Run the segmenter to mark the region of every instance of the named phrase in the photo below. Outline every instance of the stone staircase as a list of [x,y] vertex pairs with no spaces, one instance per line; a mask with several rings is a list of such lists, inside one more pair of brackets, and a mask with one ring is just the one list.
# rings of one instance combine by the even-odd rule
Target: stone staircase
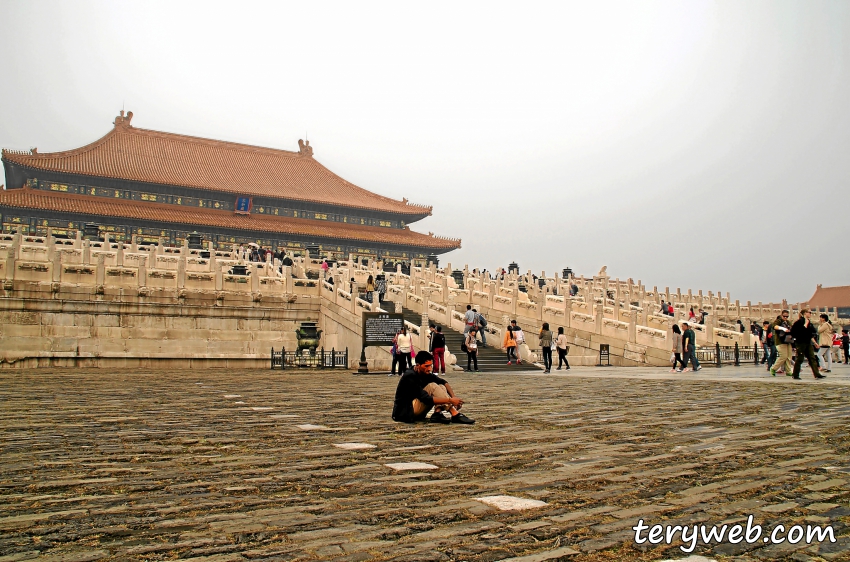
[[[481,372],[493,371],[540,371],[540,368],[529,362],[524,362],[519,365],[515,364],[507,365],[506,352],[499,347],[491,347],[491,344],[502,344],[488,339],[488,346],[481,346],[479,341],[478,365]],[[445,337],[448,349],[457,356],[457,364],[466,371],[467,358],[466,353],[461,351],[461,345],[464,340],[463,334],[443,325],[442,332]],[[421,323],[421,315],[403,307],[402,312],[406,321],[416,325]]]

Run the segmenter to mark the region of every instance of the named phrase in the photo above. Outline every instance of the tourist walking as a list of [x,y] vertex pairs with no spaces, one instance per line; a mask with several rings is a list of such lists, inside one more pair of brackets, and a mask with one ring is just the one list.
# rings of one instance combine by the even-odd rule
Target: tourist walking
[[[375,286],[375,290],[378,294],[379,304],[383,304],[387,287],[386,282],[386,278],[384,274],[379,274],[376,278]],[[436,371],[436,362],[435,364],[435,373]]]
[[328,270],[329,270],[329,266],[326,259],[324,261],[323,259],[321,266],[322,274],[322,278],[325,279],[327,278]]
[[365,287],[366,295],[366,301],[372,304],[373,300],[373,294],[375,290],[375,285],[374,280],[372,275],[369,275],[366,282],[366,289]]
[[696,316],[693,307],[690,307],[689,316],[688,320],[690,321],[694,321],[696,318]]
[[516,342],[516,346],[517,364],[522,364],[521,353],[521,348],[520,346],[526,343],[524,333],[521,328],[517,325],[516,320],[512,320],[512,328],[514,337]]
[[832,361],[832,347],[833,343],[834,329],[827,314],[820,314],[821,322],[817,329],[818,333],[819,348],[817,352],[820,368],[825,369],[827,373],[831,373]]
[[478,366],[478,345],[476,337],[477,331],[473,326],[466,335],[465,343],[467,356],[467,372],[473,372],[473,362],[474,364],[474,372],[480,372]]
[[690,328],[688,323],[684,321],[683,325],[684,329],[682,337],[683,339],[683,349],[684,357],[683,361],[684,367],[682,372],[688,372],[689,370],[687,366],[689,362],[693,365],[693,371],[698,371],[702,369],[696,357],[695,352],[696,348],[694,331]]
[[[683,339],[682,332],[678,324],[674,324],[672,327],[673,335],[672,348],[671,353],[672,351],[674,359],[673,362],[673,367],[670,372],[681,372],[686,366],[682,359],[683,347]],[[677,367],[677,365],[681,365],[681,367]]]
[[476,314],[472,309],[471,305],[467,305],[467,310],[464,317],[464,323],[465,321],[464,330],[464,335],[466,335],[471,329],[475,327],[475,321]]
[[797,351],[792,378],[799,380],[803,358],[808,361],[815,379],[821,379],[826,377],[819,372],[819,366],[814,349],[819,346],[816,329],[810,322],[811,314],[811,310],[807,309],[801,309],[799,319],[791,326],[791,334],[794,339],[795,346]]
[[761,335],[761,340],[764,352],[764,356],[762,360],[762,364],[767,363],[767,369],[770,370],[776,360],[777,354],[777,349],[775,345],[773,331],[770,322],[764,320]]
[[503,349],[505,349],[507,354],[507,364],[512,365],[512,358],[517,359],[517,343],[511,326],[507,326],[503,341]]
[[550,373],[552,365],[552,352],[553,334],[549,327],[549,324],[544,322],[539,335],[542,354],[544,365],[544,373]]
[[791,325],[789,321],[789,310],[782,310],[780,316],[778,316],[771,326],[773,334],[774,344],[777,350],[777,358],[772,368],[770,368],[770,374],[773,376],[784,373],[790,376],[793,369],[793,365],[791,361],[793,337],[791,335]]
[[841,343],[842,347],[844,356],[844,364],[850,364],[850,332],[846,329],[842,329]]
[[561,371],[562,365],[566,365],[566,370],[570,370],[570,366],[567,360],[568,349],[567,340],[563,327],[558,327],[558,334],[556,340],[556,348],[558,352],[559,360],[559,365],[557,369]]
[[445,374],[446,370],[445,360],[444,358],[446,343],[445,337],[442,333],[441,326],[436,326],[434,332],[431,337],[431,343],[433,358],[433,367],[434,373],[440,373]]
[[406,326],[402,326],[401,331],[396,337],[396,352],[401,369],[400,374],[412,367],[411,355],[412,351],[412,337],[408,334]]
[[392,363],[390,376],[400,375],[404,373],[405,369],[403,365],[400,365],[400,358],[398,352],[397,343],[398,337],[401,333],[400,329],[395,335],[393,339],[393,343],[390,350],[392,357]]
[[486,319],[482,313],[478,313],[476,309],[472,309],[476,314],[476,324],[477,330],[481,338],[481,342],[483,346],[486,346],[486,327],[488,323]]
[[662,315],[667,315],[668,311],[668,309],[666,303],[664,299],[662,299],[661,302],[659,314]]
[[674,308],[671,301],[668,304],[667,314],[672,317],[674,316]]

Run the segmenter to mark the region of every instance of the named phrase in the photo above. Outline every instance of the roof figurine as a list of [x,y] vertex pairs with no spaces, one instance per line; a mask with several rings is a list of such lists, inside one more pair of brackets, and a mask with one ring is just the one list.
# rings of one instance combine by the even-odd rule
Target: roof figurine
[[126,117],[123,108],[115,119],[114,123],[115,127],[130,127],[133,116],[133,112],[131,111],[127,112]]
[[299,149],[299,153],[303,156],[312,157],[313,155],[313,148],[309,145],[309,140],[305,141],[301,139],[298,140]]

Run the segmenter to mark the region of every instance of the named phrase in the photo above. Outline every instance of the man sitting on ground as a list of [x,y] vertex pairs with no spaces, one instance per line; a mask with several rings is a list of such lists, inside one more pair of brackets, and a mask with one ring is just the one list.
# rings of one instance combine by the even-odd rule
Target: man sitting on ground
[[411,423],[423,420],[430,409],[434,406],[434,412],[430,418],[431,423],[449,423],[474,424],[473,420],[459,412],[464,402],[456,396],[448,382],[432,373],[433,363],[433,357],[431,353],[423,350],[417,353],[415,358],[416,364],[414,368],[406,371],[400,380],[396,392],[392,415],[392,419],[399,422]]

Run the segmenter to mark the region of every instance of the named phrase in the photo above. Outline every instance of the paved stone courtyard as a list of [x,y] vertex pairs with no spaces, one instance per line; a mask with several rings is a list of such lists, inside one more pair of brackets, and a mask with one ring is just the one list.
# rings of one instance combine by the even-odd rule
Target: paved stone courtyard
[[[762,525],[832,524],[838,542],[773,546],[738,544],[700,546],[695,553],[719,560],[850,560],[850,370],[841,364],[826,381],[774,379],[755,367],[705,369],[697,375],[670,375],[663,369],[573,369],[569,375],[459,374],[448,376],[459,394],[470,402],[463,410],[478,420],[474,426],[396,425],[388,416],[397,379],[337,372],[37,370],[0,372],[0,506],[0,560],[349,560],[655,560],[686,557],[676,546],[634,545],[632,528],[641,517],[648,523],[739,523],[752,513]],[[546,503],[529,509],[503,511],[475,499],[500,494]],[[425,462],[437,469],[395,470],[386,464]],[[345,443],[368,444],[374,448],[340,448]]]

